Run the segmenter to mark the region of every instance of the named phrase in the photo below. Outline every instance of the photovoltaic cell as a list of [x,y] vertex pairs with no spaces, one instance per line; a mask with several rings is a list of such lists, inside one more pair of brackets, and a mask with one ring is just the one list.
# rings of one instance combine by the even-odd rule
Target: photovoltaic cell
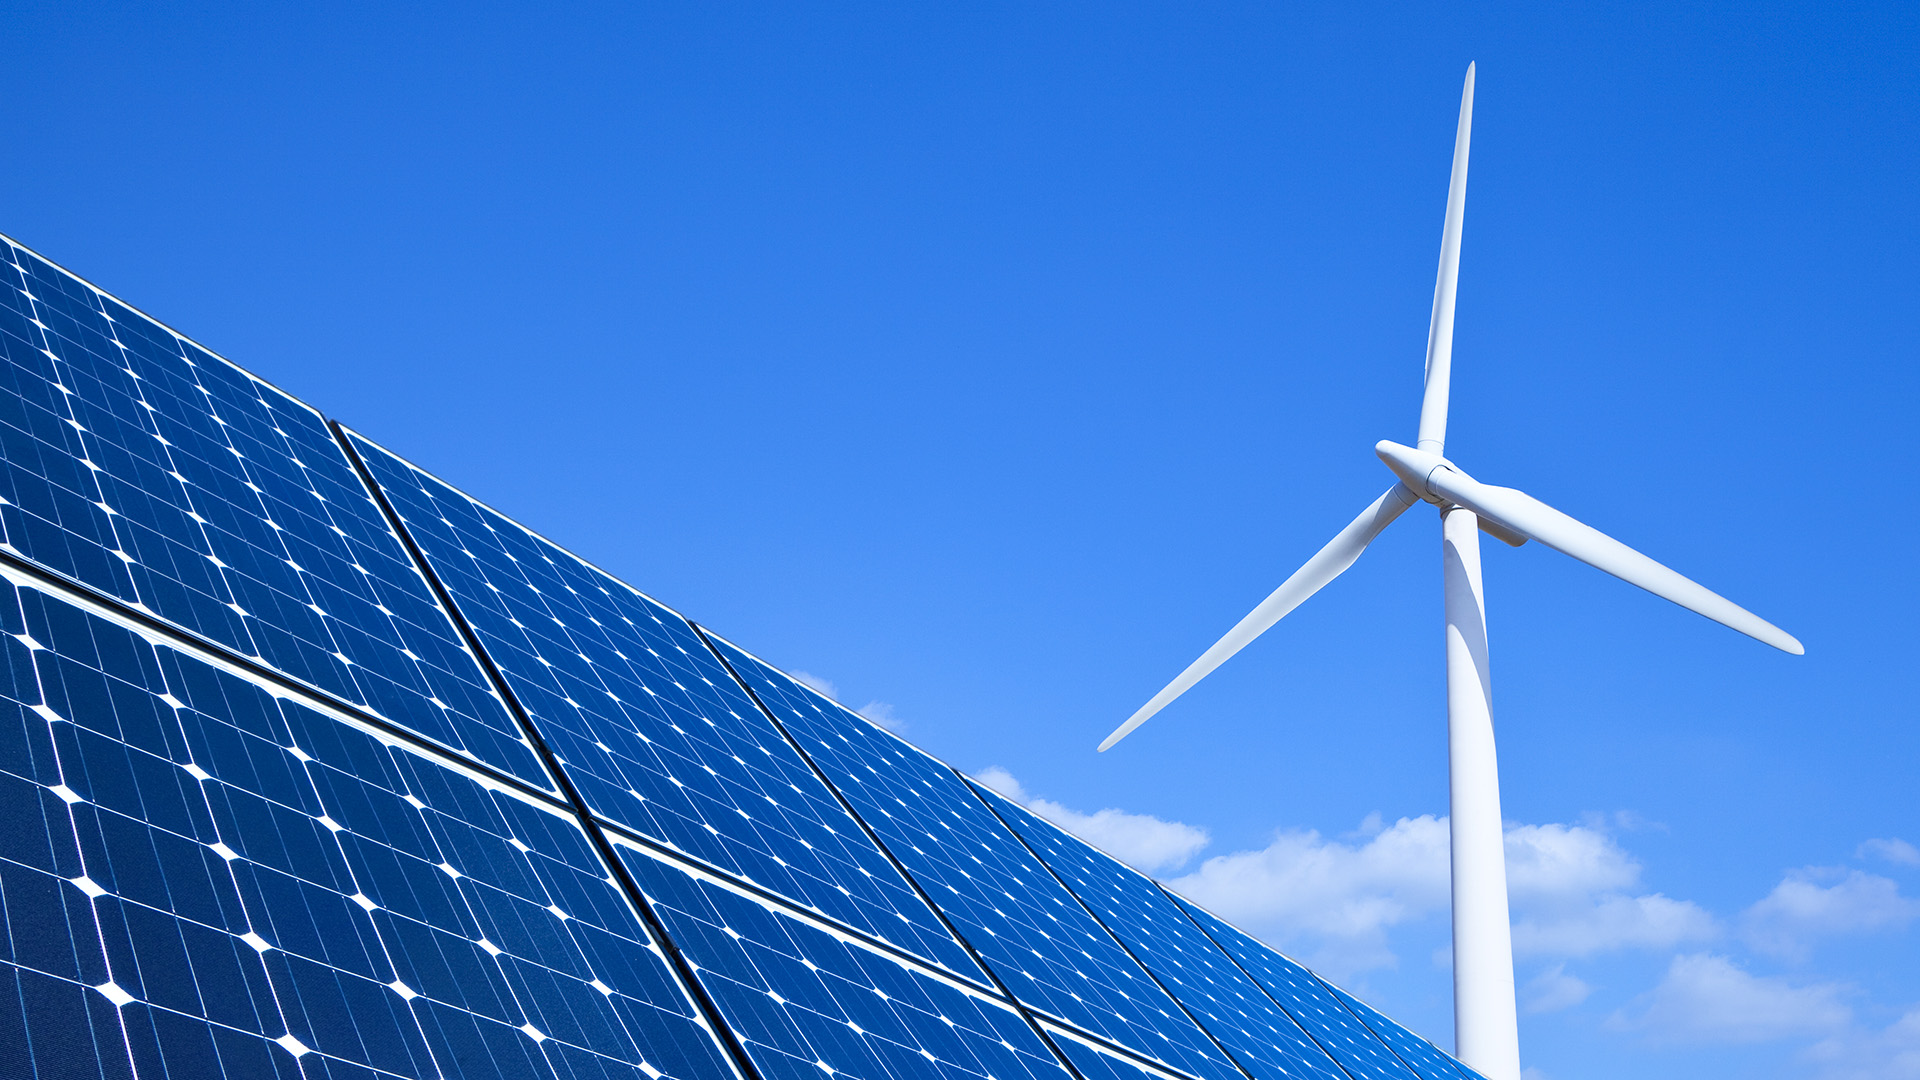
[[1425,1080],[1485,1080],[1482,1076],[1429,1042],[1338,988],[1322,979],[1323,984],[1356,1016],[1391,1048],[1399,1058]]
[[1099,1049],[1090,1044],[1076,1040],[1065,1029],[1049,1026],[1048,1030],[1054,1043],[1084,1080],[1165,1080],[1166,1074],[1153,1071],[1136,1062]]
[[1345,1075],[1274,1001],[1206,937],[1154,881],[1018,806],[986,793],[998,812],[1068,886],[1227,1050],[1243,1068],[1261,1080],[1312,1078],[1316,1080],[1345,1080]]
[[354,443],[434,571],[595,814],[974,980],[983,977],[959,945],[680,616],[356,435]]
[[949,1080],[1070,1080],[1067,1073],[1012,1007],[895,959],[633,849],[619,850],[704,986],[766,1080],[841,1078],[856,1080],[926,1077]]
[[1184,911],[1223,950],[1278,1001],[1291,1017],[1356,1080],[1416,1080],[1414,1075],[1313,973],[1188,901],[1176,899]]
[[530,782],[551,787],[533,753],[321,419],[312,410],[7,240],[0,296],[0,546]]
[[334,1078],[728,1076],[727,1061],[573,819],[264,689],[256,682],[42,592],[0,582],[0,819],[0,1000],[0,1075],[15,1077]]
[[1241,1074],[1161,990],[949,768],[728,643],[716,642],[728,661],[783,724],[1019,1000],[1033,1008],[1197,1077],[1241,1079]]

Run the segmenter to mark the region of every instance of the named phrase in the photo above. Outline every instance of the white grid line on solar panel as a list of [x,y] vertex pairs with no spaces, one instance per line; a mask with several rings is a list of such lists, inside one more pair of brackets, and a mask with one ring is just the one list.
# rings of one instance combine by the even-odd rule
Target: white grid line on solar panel
[[866,1080],[913,1075],[1000,1080],[1069,1080],[1069,1076],[1012,1005],[925,963],[907,962],[821,919],[748,893],[724,877],[616,838],[620,853],[712,999],[764,1076],[821,1075]]
[[76,606],[51,591],[20,590],[0,610],[5,650],[0,791],[10,828],[0,831],[0,890],[4,890],[5,964],[24,996],[30,982],[43,1011],[10,1047],[70,1056],[60,1020],[118,1029],[120,1049],[101,1066],[157,1075],[250,1076],[273,1072],[289,1060],[349,1062],[380,1076],[448,1076],[479,1055],[487,1075],[571,1076],[589,1062],[684,1078],[719,1074],[726,1059],[570,813],[441,757],[300,705],[295,697]]
[[1309,1077],[1321,1080],[1343,1080],[1345,1074],[1330,1057],[1206,936],[1151,879],[1090,844],[1003,798],[993,804],[1033,850],[1161,982],[1248,1071],[1263,1079]]
[[890,948],[867,935],[851,931],[845,925],[772,894],[760,892],[727,874],[678,854],[649,847],[611,826],[602,826],[602,832],[620,852],[635,852],[650,860],[670,866],[694,880],[720,888],[828,935],[845,944],[887,959],[891,963],[908,968],[973,996],[999,1001],[1004,1001],[997,992],[975,981],[959,977],[949,970],[914,954]]
[[[427,756],[443,765],[450,765],[457,771],[464,773],[471,779],[477,780],[496,792],[507,795],[534,806],[544,808],[548,813],[557,814],[561,812],[527,796],[510,787],[495,783],[481,775],[468,772],[458,761],[447,761],[431,755],[422,755]],[[368,733],[392,746],[412,750],[416,748],[404,742],[394,742],[385,738],[384,734],[376,730],[370,730]],[[189,774],[200,780],[208,778],[203,770],[199,770],[198,765],[189,765],[184,767]],[[259,688],[275,695],[286,696],[279,688],[269,683],[260,684]],[[57,793],[64,799],[71,801],[79,801],[78,795],[63,787]],[[310,757],[301,749],[292,749],[288,751],[298,760],[305,762]],[[321,822],[331,829],[336,827],[338,823],[333,823],[327,818],[323,816]],[[229,673],[238,674],[243,678],[247,677],[244,670],[229,669]],[[138,626],[125,627],[138,631]],[[106,614],[111,620],[111,611]],[[514,841],[515,847],[519,846],[517,841]],[[577,826],[574,831],[577,838]],[[56,590],[47,590],[51,592]]]
[[1201,1076],[1241,1080],[1242,1075],[1077,902],[946,765],[716,635],[713,640],[826,774],[1024,1006],[1175,1068]]
[[1160,1080],[1186,1080],[1185,1075],[1135,1057],[1118,1055],[1112,1048],[1076,1029],[1042,1017],[1036,1021],[1048,1034],[1086,1080],[1140,1080],[1145,1077]]
[[[287,700],[305,709],[322,714],[378,742],[383,747],[401,749],[457,773],[495,793],[515,798],[551,813],[570,815],[572,811],[555,792],[545,792],[543,797],[487,773],[474,761],[412,734],[401,735],[371,723],[327,695],[260,676],[217,647],[151,627],[129,617],[86,590],[60,580],[0,563],[0,580],[15,588],[37,592],[132,634],[150,646],[166,649],[192,658],[196,662],[243,681],[274,698]],[[35,653],[47,647],[30,636],[21,643]]]
[[[291,680],[285,682],[252,669],[224,649],[187,634],[175,633],[170,627],[156,628],[129,616],[107,600],[78,585],[39,570],[0,563],[0,580],[14,587],[36,591],[132,633],[148,645],[186,654],[200,663],[247,682],[274,696],[323,714],[378,741],[383,746],[405,749],[505,794],[541,805],[569,810],[557,790],[505,782],[485,771],[490,766],[399,726],[383,727],[328,694]],[[29,646],[37,650],[41,645],[28,641]],[[528,792],[540,792],[544,800]],[[513,777],[501,769],[499,775]]]
[[368,710],[549,788],[536,758],[320,418],[311,408],[15,244],[7,252],[14,287],[0,291],[0,520],[0,546]]
[[1399,1056],[1406,1065],[1425,1080],[1486,1080],[1482,1076],[1429,1041],[1389,1018],[1325,979],[1321,979],[1322,984]]
[[861,931],[812,908],[806,907],[780,894],[674,849],[628,827],[603,817],[592,817],[594,821],[607,836],[625,845],[649,852],[654,857],[727,883],[729,887],[762,903],[833,928],[836,932],[861,941],[866,948],[891,956],[910,966],[925,966],[943,973],[944,977],[969,985],[981,992],[1000,993],[985,974],[963,975],[885,939]]
[[389,501],[592,811],[693,858],[971,978],[982,977],[963,949],[716,659],[682,616],[356,434],[349,433]]
[[1356,1080],[1415,1080],[1414,1075],[1400,1059],[1349,1012],[1308,969],[1183,897],[1173,898],[1199,927],[1256,982]]
[[[944,764],[719,638],[715,638],[774,709],[786,709],[804,748],[829,769],[830,780],[863,807],[863,814],[963,931],[1011,988],[1024,1005],[1068,1024],[1078,1023],[1132,1051],[1185,1062],[1188,1068],[1213,1069],[1237,1078],[1241,1073],[1218,1055],[1206,1038],[1049,876]],[[1087,971],[1119,972],[1122,978],[1139,980],[1124,989],[1111,978],[1102,980],[1110,990],[1100,1003],[1116,1023],[1104,1023],[1094,1004],[1071,989],[1071,979],[1057,977],[1060,970],[1072,971],[1085,984],[1094,984]],[[864,734],[869,744],[885,738],[883,756],[853,766],[839,760],[844,750],[819,734],[803,706],[830,728],[845,750],[858,754],[846,733]],[[921,797],[908,802],[897,793],[872,800],[870,785],[892,784],[919,762]],[[926,797],[943,791],[960,796],[952,811],[959,826],[928,810]],[[982,905],[973,894],[977,874],[1000,878],[987,887],[1001,896]],[[955,843],[965,845],[973,870],[948,857]],[[1026,967],[1030,955],[1053,970],[1038,974]],[[1139,1037],[1142,1032],[1153,1032],[1170,1051],[1155,1052],[1153,1040]],[[1051,898],[1053,912],[1021,900]],[[1009,853],[1016,862],[1010,871],[1004,864]],[[1106,965],[1095,959],[1090,949],[1101,953]],[[1152,1008],[1153,1016],[1130,1007]],[[1128,1005],[1114,1006],[1115,994]]]

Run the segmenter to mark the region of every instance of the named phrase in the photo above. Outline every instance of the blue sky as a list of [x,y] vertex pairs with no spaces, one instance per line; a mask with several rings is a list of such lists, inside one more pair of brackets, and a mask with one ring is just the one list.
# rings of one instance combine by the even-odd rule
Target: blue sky
[[990,5],[283,6],[13,5],[1,17],[8,124],[0,228],[768,658],[824,681],[962,769],[986,770],[1449,1046],[1439,536],[1431,512],[1409,512],[1350,573],[1109,755],[1092,746],[1387,486],[1371,444],[1412,438],[1459,83],[1469,59],[1480,65],[1448,452],[1482,480],[1521,487],[1689,574],[1803,638],[1809,654],[1791,659],[1536,546],[1485,554],[1498,727],[1525,1003],[1522,1058],[1541,1077],[1912,1078],[1920,1060],[1920,724],[1913,698],[1920,249],[1920,9],[1868,4],[1394,6]]

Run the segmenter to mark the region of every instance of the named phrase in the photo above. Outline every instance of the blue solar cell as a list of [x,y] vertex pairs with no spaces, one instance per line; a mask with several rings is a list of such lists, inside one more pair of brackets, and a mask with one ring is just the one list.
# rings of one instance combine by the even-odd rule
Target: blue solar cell
[[1134,1061],[1102,1051],[1090,1044],[1079,1041],[1059,1029],[1049,1028],[1054,1043],[1084,1080],[1165,1080],[1166,1074],[1155,1072]]
[[1062,880],[1196,1018],[1251,1075],[1260,1078],[1312,1078],[1316,1080],[1344,1080],[1344,1074],[1316,1043],[1190,921],[1175,902],[1147,877],[1023,809],[988,793],[999,813]]
[[792,915],[625,846],[618,850],[764,1080],[834,1077],[863,1080],[915,1077],[984,1080],[1069,1080],[1069,1076],[1022,1018],[1007,1004],[932,973],[935,969],[918,969]]
[[420,549],[591,809],[620,825],[970,978],[984,978],[957,942],[680,616],[356,435],[354,443]]
[[582,1077],[645,1073],[690,1079],[726,1076],[731,1066],[570,813],[428,759],[231,672],[42,592],[0,583],[0,856],[0,990],[21,1008],[0,1010],[0,1076],[66,1076],[99,1075],[154,1077]]
[[1372,1031],[1392,1048],[1398,1057],[1425,1080],[1485,1080],[1480,1074],[1429,1042],[1323,979],[1322,983]]
[[718,641],[722,653],[925,890],[1016,997],[1026,1005],[1178,1069],[1207,1078],[1241,1078],[1241,1074],[1167,996],[948,767],[729,644]]
[[542,787],[552,783],[317,413],[9,241],[0,291],[0,546]]
[[1188,901],[1175,899],[1195,923],[1279,1003],[1288,1014],[1356,1080],[1417,1080],[1406,1065],[1341,1003],[1337,996],[1310,971]]

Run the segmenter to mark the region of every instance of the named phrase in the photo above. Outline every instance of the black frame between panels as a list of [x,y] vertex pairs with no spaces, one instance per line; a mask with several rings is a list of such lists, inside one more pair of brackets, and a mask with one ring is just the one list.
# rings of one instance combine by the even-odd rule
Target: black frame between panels
[[660,944],[680,980],[684,984],[743,1077],[759,1077],[759,1071],[695,973],[650,902],[614,850],[601,825],[535,725],[448,590],[435,572],[339,422],[328,420],[329,430],[445,608],[496,690],[526,734],[607,869]]
[[[739,1080],[772,1080],[703,979],[699,967],[669,930],[669,912],[664,915],[616,846],[632,846],[666,866],[695,878],[705,875],[754,900],[769,911],[848,938],[909,972],[973,988],[972,992],[1014,1015],[1069,1080],[1111,1080],[1116,1077],[1156,1076],[1163,1080],[1198,1080],[1190,1069],[1170,1064],[1143,1047],[1130,1046],[1034,1008],[1020,998],[985,956],[860,811],[742,671],[738,670],[710,632],[689,620],[682,620],[716,665],[750,703],[758,720],[771,729],[820,784],[979,971],[957,971],[933,949],[925,957],[862,928],[692,856],[596,810],[542,730],[540,722],[515,690],[513,680],[488,649],[478,626],[461,605],[346,428],[315,413],[368,498],[451,623],[459,639],[532,752],[551,787],[546,787],[479,752],[442,744],[433,737],[222,642],[183,623],[13,550],[0,549],[0,567],[39,584],[33,586],[57,596],[77,597],[174,646],[230,665],[264,687],[276,687],[298,698],[325,703],[326,707],[430,760],[452,763],[568,817],[583,831],[608,883],[618,891],[655,943],[683,993],[704,1022]],[[1123,939],[1073,886],[965,775],[940,763],[987,812],[1002,823],[1047,875],[1106,933],[1146,979],[1158,988],[1221,1057],[1243,1080],[1262,1080]],[[1423,1080],[1454,1080],[1475,1075],[1441,1054],[1457,1071],[1442,1075],[1439,1067],[1423,1069],[1403,1063]],[[45,259],[40,261],[87,289],[94,287]],[[1354,1080],[1370,1080],[1336,1058],[1335,1065]],[[1277,994],[1249,972],[1249,978],[1285,1010]],[[1068,1042],[1092,1052],[1078,1065]],[[1217,941],[1213,944],[1236,968],[1241,966],[1230,950]],[[1371,1022],[1350,1006],[1343,1006],[1363,1027]],[[1383,1033],[1374,1036],[1393,1055],[1392,1040]]]
[[[730,1072],[741,1080],[752,1080],[759,1076],[685,962],[649,904],[608,847],[604,833],[581,810],[578,795],[503,686],[499,691],[502,705],[534,751],[545,787],[475,751],[448,745],[257,656],[252,656],[191,626],[8,547],[0,547],[0,563],[19,588],[29,589],[83,613],[93,609],[200,663],[226,665],[269,693],[335,713],[438,767],[463,770],[562,815],[580,829],[606,882],[614,886],[660,949],[682,994],[711,1032]],[[334,423],[314,412],[328,449],[338,447],[352,487],[360,490],[400,541],[408,571],[417,572],[445,609],[450,626],[472,652],[477,674],[496,685],[498,674],[424,558],[394,519],[390,506]],[[184,337],[15,241],[0,239],[65,281],[150,322],[154,328],[197,350],[202,356],[306,409],[304,403]],[[302,1046],[296,1057],[312,1050]],[[63,1056],[74,1048],[59,1047]]]
[[1081,1071],[1055,1041],[1053,1036],[1035,1017],[1031,1010],[1013,994],[993,968],[935,901],[925,888],[887,846],[881,837],[839,789],[832,784],[825,772],[748,682],[714,644],[707,630],[695,622],[694,629],[726,670],[742,687],[767,719],[797,752],[836,799],[936,915],[992,982],[994,988],[1014,1009],[1075,1080],[1087,1080]]
[[[1438,1077],[1425,1077],[1391,1042],[1376,1033],[1388,1058],[1406,1071],[1406,1075],[1383,1076],[1339,1054],[1326,1038],[1301,1021],[1296,1008],[1289,1008],[1280,994],[1257,978],[1224,944],[1186,909],[1195,905],[1176,896],[1161,883],[1148,879],[1148,884],[1180,914],[1184,924],[1212,946],[1230,966],[1248,979],[1279,1011],[1297,1024],[1301,1033],[1327,1056],[1327,1060],[1347,1076],[1359,1080],[1456,1080],[1453,1071]],[[1036,841],[1028,837],[1010,815],[1024,812],[994,805],[1005,797],[987,791],[978,781],[961,777],[993,814],[1032,852],[1037,862],[1067,891],[1080,898],[1090,917],[1099,924],[1151,979],[1171,996],[1188,1016],[1238,1067],[1251,1075],[1253,1070],[1230,1047],[1151,965],[1041,851]],[[1365,1018],[1347,1004],[1345,994],[1302,967],[1303,976],[1332,995],[1362,1028],[1368,1028]],[[1085,840],[1067,837],[1106,858],[1113,858]],[[1044,828],[1065,832],[1045,823]]]
[[[82,620],[102,618],[124,624],[126,629],[180,657],[180,664],[198,664],[217,675],[220,664],[230,668],[250,685],[300,706],[321,723],[347,729],[349,721],[403,749],[403,756],[417,757],[423,769],[457,775],[462,771],[557,813],[578,828],[579,818],[556,800],[554,793],[489,763],[454,753],[409,730],[352,708],[334,697],[205,642],[139,610],[0,551],[0,564],[7,571],[0,586],[39,594],[45,602],[70,611]],[[699,1008],[698,983],[679,978],[677,988],[691,1006]],[[670,944],[645,918],[645,910],[635,910],[664,951]],[[583,841],[597,839],[593,830],[581,828]],[[727,1062],[743,1080],[754,1076]],[[86,803],[86,797],[62,795],[63,800]],[[254,946],[265,953],[276,947],[262,942]],[[604,857],[597,849],[593,855],[597,863],[604,864]],[[229,860],[246,857],[229,852],[221,856]],[[713,1026],[716,1035],[724,1036],[725,1026]],[[340,832],[337,822],[327,827]],[[323,762],[325,751],[313,760]],[[53,646],[29,646],[50,650]],[[624,894],[620,901],[632,904]]]
[[[1253,1072],[1188,1004],[1182,1000],[1160,975],[1154,971],[1093,907],[1073,889],[1072,885],[1043,857],[1041,853],[987,797],[979,797],[982,803],[1033,855],[1037,863],[1065,890],[1079,899],[1090,918],[1103,929],[1135,964],[1178,1005],[1183,1013],[1220,1051],[1225,1057],[1250,1078]],[[969,778],[962,776],[962,781],[973,791],[977,785]]]
[[[611,872],[654,934],[744,1076],[759,1077],[759,1071],[642,888],[620,858],[607,834],[617,832],[623,841],[653,853],[669,863],[689,862],[686,856],[594,813],[488,651],[367,465],[343,425],[329,421],[335,438],[454,620],[494,686],[523,728]],[[856,810],[710,640],[707,629],[687,620],[695,634],[778,734],[791,748],[986,975],[988,989],[1015,1012],[1072,1080],[1089,1080],[1026,1005],[1014,995]],[[892,956],[906,965],[938,971],[926,961],[841,922],[834,929],[861,939],[869,948]],[[1142,1068],[1182,1078],[1186,1074],[1086,1032],[1081,1036]],[[736,880],[712,867],[700,866],[702,873],[725,877],[735,887],[791,914],[798,914],[790,901],[753,883]],[[802,918],[830,922],[818,913],[808,912]]]

